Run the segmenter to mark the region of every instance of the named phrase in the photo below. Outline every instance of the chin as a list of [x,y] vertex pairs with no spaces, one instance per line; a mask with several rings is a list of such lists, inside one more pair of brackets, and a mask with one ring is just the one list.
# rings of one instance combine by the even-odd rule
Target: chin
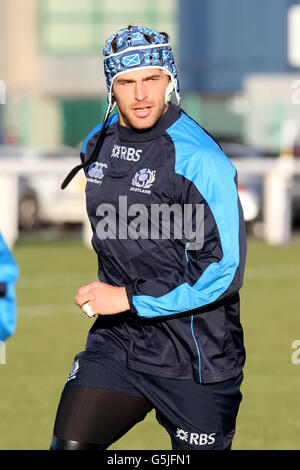
[[130,126],[130,127],[134,128],[138,130],[145,130],[154,126],[158,120],[159,118],[159,116],[154,116],[156,117],[150,116],[147,118],[143,118],[145,119],[139,118],[134,118],[128,121]]
[[145,130],[150,128],[154,126],[156,122],[156,121],[151,120],[151,122],[138,122],[132,123],[131,127],[138,130]]

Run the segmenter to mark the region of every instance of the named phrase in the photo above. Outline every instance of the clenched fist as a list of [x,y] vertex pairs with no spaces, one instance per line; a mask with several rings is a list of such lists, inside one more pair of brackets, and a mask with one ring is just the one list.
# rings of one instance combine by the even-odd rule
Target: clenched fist
[[117,287],[98,281],[99,282],[94,282],[80,288],[75,297],[75,302],[87,316],[89,316],[85,310],[84,304],[88,303],[91,310],[94,314],[109,315],[120,313],[130,309],[125,287]]

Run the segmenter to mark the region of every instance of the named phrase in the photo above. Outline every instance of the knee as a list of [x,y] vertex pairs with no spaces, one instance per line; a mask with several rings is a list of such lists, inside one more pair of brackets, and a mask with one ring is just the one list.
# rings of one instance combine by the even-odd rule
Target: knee
[[105,446],[101,444],[93,443],[84,443],[76,441],[71,440],[67,440],[61,439],[53,435],[51,445],[49,450],[98,450],[96,451],[104,450]]

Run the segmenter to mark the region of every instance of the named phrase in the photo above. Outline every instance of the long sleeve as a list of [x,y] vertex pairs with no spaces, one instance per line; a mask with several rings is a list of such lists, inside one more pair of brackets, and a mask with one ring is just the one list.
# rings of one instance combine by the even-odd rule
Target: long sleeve
[[[180,132],[176,129],[170,134],[174,143],[176,154],[174,184],[177,200],[183,205],[191,206],[192,220],[191,227],[197,228],[199,236],[198,244],[186,242],[185,249],[185,257],[186,261],[181,270],[174,271],[167,276],[144,280],[135,279],[126,289],[131,309],[139,316],[149,318],[172,315],[193,310],[205,306],[237,292],[242,284],[246,251],[243,215],[238,195],[236,170],[214,141],[198,126],[194,129],[199,141],[197,151],[194,142],[189,143],[185,137],[186,133],[183,125]],[[201,208],[200,213],[202,223],[196,220],[197,212],[197,206]]]

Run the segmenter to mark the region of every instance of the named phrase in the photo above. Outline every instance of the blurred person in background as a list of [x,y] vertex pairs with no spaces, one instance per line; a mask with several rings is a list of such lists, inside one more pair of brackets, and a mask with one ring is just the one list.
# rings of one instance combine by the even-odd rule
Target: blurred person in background
[[18,275],[18,267],[0,232],[0,341],[4,342],[5,340],[15,332],[16,326],[16,308],[15,285]]
[[[73,169],[62,184],[63,189],[80,168],[84,168],[87,180],[86,191],[87,209],[93,232],[92,243],[99,261],[98,281],[81,287],[76,294],[75,302],[88,317],[98,317],[89,331],[85,350],[77,354],[62,393],[56,416],[50,450],[105,450],[154,409],[158,421],[169,433],[173,449],[198,450],[229,450],[235,433],[236,419],[242,396],[240,389],[245,358],[240,312],[239,291],[242,285],[246,255],[246,232],[237,190],[237,172],[214,139],[185,113],[180,109],[180,94],[176,67],[167,34],[139,26],[130,26],[109,37],[104,48],[104,67],[108,91],[108,107],[103,124],[96,126],[86,138],[81,151],[82,164]],[[121,195],[131,209],[138,204],[147,210],[158,204],[192,207],[189,221],[196,229],[192,238],[175,236],[176,227],[174,220],[168,237],[125,236],[115,232],[110,224],[116,219],[100,218],[113,207],[116,211],[118,222],[124,222],[120,200]],[[197,240],[197,230],[201,231],[196,209],[202,206],[203,238],[202,243]],[[133,231],[132,217],[125,215],[127,232]],[[177,104],[170,102],[172,91],[176,94]],[[102,235],[103,223],[112,228]],[[110,112],[116,103],[118,112],[110,117]],[[154,221],[146,216],[147,226]],[[165,228],[160,220],[159,233]]]

